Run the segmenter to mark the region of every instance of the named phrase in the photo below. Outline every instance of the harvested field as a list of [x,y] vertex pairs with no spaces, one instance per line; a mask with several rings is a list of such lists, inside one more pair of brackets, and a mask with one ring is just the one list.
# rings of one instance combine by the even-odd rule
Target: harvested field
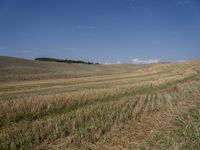
[[[11,61],[6,64],[4,59],[4,64],[1,64],[0,85],[0,149],[103,149],[107,150],[134,149],[200,149],[200,120],[199,116],[200,108],[199,102],[200,92],[200,62],[198,61],[169,64],[131,65],[92,65],[66,64],[30,61],[24,60],[18,60],[26,67],[30,66],[32,73],[28,70],[20,71],[15,66],[13,71],[10,63],[16,66],[17,64]],[[51,75],[55,68],[57,68],[56,75]],[[49,66],[48,71],[44,69],[44,66]],[[35,71],[35,64],[39,71]]]

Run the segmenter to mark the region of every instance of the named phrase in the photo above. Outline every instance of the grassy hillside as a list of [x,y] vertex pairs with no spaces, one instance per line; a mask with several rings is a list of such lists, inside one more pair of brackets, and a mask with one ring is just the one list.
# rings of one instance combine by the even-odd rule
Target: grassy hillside
[[0,56],[0,81],[5,81],[26,80],[33,80],[50,78],[67,78],[85,76],[97,75],[106,74],[110,74],[128,72],[131,70],[139,69],[146,66],[142,65],[126,65],[126,67],[123,67],[123,65],[93,65],[77,63],[62,63],[50,61],[42,61],[30,60],[12,57]]
[[[21,63],[22,67],[15,70],[7,69],[5,73],[13,73],[9,81],[1,76],[0,87],[0,149],[84,149],[103,149],[107,150],[136,149],[200,149],[199,133],[200,133],[199,101],[200,91],[200,62],[196,61],[190,62],[171,64],[154,64],[146,66],[128,65],[112,65],[108,66],[102,65],[64,64],[39,62],[13,58],[5,59],[1,65],[1,70],[15,66]],[[54,68],[58,74],[57,78],[48,78]],[[35,77],[33,81],[31,77],[37,74],[37,73],[45,76],[39,80]],[[64,77],[60,74],[68,75],[70,71],[76,77]],[[17,73],[24,67],[30,69],[22,73]],[[21,76],[27,75],[27,81],[21,80]],[[60,69],[65,67],[69,69],[66,72]],[[50,66],[51,63],[51,67],[46,68],[42,65]],[[39,68],[37,72],[32,70]]]

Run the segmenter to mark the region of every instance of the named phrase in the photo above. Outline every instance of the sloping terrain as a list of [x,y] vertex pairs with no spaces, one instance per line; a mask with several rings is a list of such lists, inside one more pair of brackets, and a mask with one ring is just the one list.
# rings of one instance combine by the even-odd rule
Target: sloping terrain
[[87,76],[105,74],[111,74],[123,72],[130,72],[130,70],[140,69],[138,68],[147,67],[144,65],[126,65],[126,67],[122,67],[125,65],[96,65],[78,64],[68,63],[48,62],[24,59],[12,57],[0,56],[0,81],[28,80],[47,79],[47,78],[51,79],[56,78],[69,78],[74,77]]
[[[0,82],[0,149],[17,149],[21,148],[28,149],[101,149],[109,150],[134,149],[200,149],[199,135],[200,131],[200,120],[199,116],[200,108],[199,102],[200,90],[200,63],[199,61],[171,64],[153,64],[146,67],[142,66],[121,65],[117,66],[113,65],[108,66],[98,65],[91,65],[90,69],[84,71],[89,72],[82,77],[79,72],[74,72],[77,78],[72,77],[68,78],[41,78],[39,80],[28,78],[28,81],[18,80],[10,79],[12,82],[4,80]],[[63,64],[61,65],[72,67],[78,67],[75,65]],[[40,62],[31,62],[31,66]]]

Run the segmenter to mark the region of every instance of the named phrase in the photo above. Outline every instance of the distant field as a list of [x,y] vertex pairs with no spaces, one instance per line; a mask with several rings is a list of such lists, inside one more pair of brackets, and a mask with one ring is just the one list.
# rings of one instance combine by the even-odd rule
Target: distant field
[[132,149],[200,149],[200,61],[186,62],[182,63],[170,64],[132,65],[98,65],[76,64],[66,64],[54,62],[43,62],[7,57],[0,57],[0,149],[95,149],[111,150]]
[[0,81],[6,81],[27,80],[37,80],[44,79],[71,78],[84,76],[112,74],[120,73],[129,72],[133,70],[139,69],[143,67],[147,67],[148,66],[142,65],[126,65],[126,67],[123,66],[125,65],[92,65],[69,63],[70,64],[64,63],[50,62],[29,60],[18,58],[12,57],[0,56]]

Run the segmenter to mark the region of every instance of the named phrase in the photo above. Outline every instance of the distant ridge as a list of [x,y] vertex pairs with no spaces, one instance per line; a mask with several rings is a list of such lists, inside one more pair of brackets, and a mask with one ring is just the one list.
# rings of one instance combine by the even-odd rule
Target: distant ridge
[[98,63],[90,62],[78,60],[72,60],[64,59],[60,59],[45,57],[41,57],[39,58],[35,58],[35,60],[40,61],[48,61],[55,62],[70,63],[74,63],[89,64],[100,64]]
[[93,63],[94,64],[88,64],[88,62],[81,61],[77,63],[77,60],[75,64],[74,61],[59,63],[63,61],[58,59],[55,59],[52,61],[47,60],[43,59],[41,61],[37,60],[33,60],[21,58],[6,56],[0,56],[0,81],[6,81],[27,80],[36,80],[47,79],[68,78],[81,77],[85,76],[110,74],[130,72],[131,71],[146,68],[149,66],[145,65],[124,64],[112,65],[113,64],[107,65],[103,65],[101,64],[97,65]]

